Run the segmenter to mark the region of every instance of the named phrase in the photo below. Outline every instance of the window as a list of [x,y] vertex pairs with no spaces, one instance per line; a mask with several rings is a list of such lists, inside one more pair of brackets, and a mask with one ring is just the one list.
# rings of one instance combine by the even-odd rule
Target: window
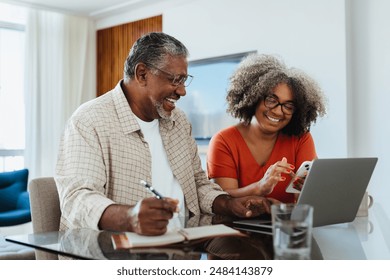
[[0,172],[23,168],[24,166],[24,159],[23,155],[25,144],[25,119],[24,96],[24,44],[25,34],[23,25],[0,21]]

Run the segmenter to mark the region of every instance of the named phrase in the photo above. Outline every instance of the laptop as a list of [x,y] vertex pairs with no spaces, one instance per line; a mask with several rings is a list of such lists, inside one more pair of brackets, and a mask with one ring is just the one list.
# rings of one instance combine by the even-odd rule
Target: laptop
[[[313,216],[313,227],[323,226],[333,224],[352,222],[355,218],[361,202],[370,180],[377,162],[379,158],[335,158],[333,159],[317,159],[313,161],[306,178],[297,202],[299,204],[307,204],[312,205],[314,209]],[[251,230],[258,232],[272,234],[272,225],[268,214],[265,218],[238,220],[233,222],[233,226],[240,229]]]

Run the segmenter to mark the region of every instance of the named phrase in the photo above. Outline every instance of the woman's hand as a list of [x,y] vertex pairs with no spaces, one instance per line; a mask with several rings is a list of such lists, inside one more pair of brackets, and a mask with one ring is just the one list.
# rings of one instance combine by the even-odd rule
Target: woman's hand
[[267,170],[263,178],[258,182],[260,193],[260,195],[264,196],[270,194],[273,190],[277,183],[281,181],[285,181],[287,179],[281,174],[292,174],[292,171],[295,167],[287,162],[287,160],[284,156],[283,159],[270,166]]

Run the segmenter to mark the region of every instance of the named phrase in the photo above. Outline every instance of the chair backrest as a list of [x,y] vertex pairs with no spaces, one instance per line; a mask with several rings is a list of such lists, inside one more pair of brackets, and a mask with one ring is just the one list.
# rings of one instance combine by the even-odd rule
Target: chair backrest
[[[37,178],[30,181],[28,188],[30,195],[30,200],[32,220],[33,230],[34,233],[48,232],[53,231],[58,231],[59,229],[61,213],[58,193],[54,178],[52,177],[45,177],[43,178]],[[36,251],[36,259],[58,259],[57,255],[55,255],[41,251]]]

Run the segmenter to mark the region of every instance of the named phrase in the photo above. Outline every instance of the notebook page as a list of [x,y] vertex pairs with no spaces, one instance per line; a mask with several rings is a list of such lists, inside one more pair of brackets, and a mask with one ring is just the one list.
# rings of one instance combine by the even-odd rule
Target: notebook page
[[216,224],[218,225],[213,225],[196,227],[180,229],[179,232],[186,237],[187,240],[191,240],[203,238],[208,237],[220,236],[233,235],[244,235],[239,231],[222,224]]
[[114,249],[133,248],[142,247],[148,247],[166,245],[184,241],[186,239],[181,234],[175,231],[169,231],[164,234],[157,236],[147,236],[141,235],[131,232],[122,233],[118,234],[112,234],[112,238]]

